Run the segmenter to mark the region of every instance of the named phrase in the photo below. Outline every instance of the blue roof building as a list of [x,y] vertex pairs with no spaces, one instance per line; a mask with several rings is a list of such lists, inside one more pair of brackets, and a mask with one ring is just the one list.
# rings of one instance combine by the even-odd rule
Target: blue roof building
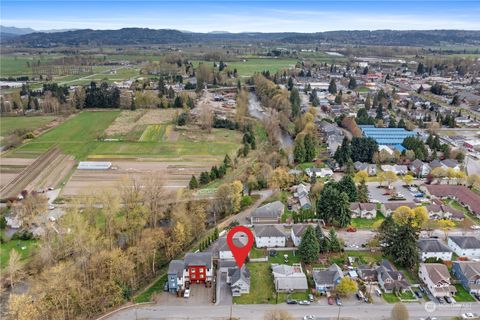
[[361,125],[359,126],[363,133],[365,137],[373,138],[379,145],[386,145],[394,148],[400,151],[404,150],[402,144],[405,138],[417,135],[415,132],[405,130],[404,128],[376,128],[370,125]]

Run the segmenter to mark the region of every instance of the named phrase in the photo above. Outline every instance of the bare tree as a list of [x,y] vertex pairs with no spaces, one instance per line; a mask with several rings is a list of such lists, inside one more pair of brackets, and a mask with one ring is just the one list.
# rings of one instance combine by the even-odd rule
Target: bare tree
[[213,125],[214,118],[214,114],[210,104],[208,103],[204,103],[201,107],[198,118],[199,124],[202,130],[206,130],[210,133]]
[[267,112],[266,116],[264,120],[264,125],[269,139],[272,144],[274,144],[278,143],[280,134],[280,124],[279,115],[278,111],[277,111],[273,109],[268,109]]
[[23,264],[21,261],[21,257],[19,253],[14,249],[11,249],[7,267],[7,272],[9,280],[10,287],[13,288],[16,281],[21,276],[23,269]]
[[143,181],[144,189],[143,187],[142,194],[146,208],[147,208],[149,217],[149,225],[155,229],[159,220],[163,218],[168,207],[167,201],[174,199],[172,192],[167,191],[164,187],[164,180],[161,173],[159,172],[153,174],[146,177]]

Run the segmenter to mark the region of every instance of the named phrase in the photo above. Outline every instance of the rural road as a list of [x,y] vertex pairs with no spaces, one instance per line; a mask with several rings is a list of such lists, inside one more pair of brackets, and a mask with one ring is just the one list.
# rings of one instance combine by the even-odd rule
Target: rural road
[[[358,304],[339,307],[327,305],[321,302],[309,306],[291,305],[270,305],[266,304],[252,305],[221,305],[217,306],[211,305],[168,306],[158,305],[140,306],[122,311],[103,319],[116,320],[139,319],[149,320],[172,319],[229,319],[230,315],[234,318],[241,319],[263,319],[265,312],[274,309],[286,309],[293,315],[295,319],[302,319],[304,315],[308,314],[315,315],[324,319],[336,318],[339,316],[342,318],[376,320],[389,318],[393,304]],[[450,305],[420,304],[407,304],[411,320],[416,319],[436,316],[440,319],[450,319],[463,313],[468,312],[480,312],[480,304],[476,303],[470,303]],[[427,308],[431,312],[426,312]]]

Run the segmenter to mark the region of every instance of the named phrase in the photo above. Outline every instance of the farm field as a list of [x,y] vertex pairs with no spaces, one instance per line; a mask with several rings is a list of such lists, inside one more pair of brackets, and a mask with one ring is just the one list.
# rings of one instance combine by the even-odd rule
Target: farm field
[[22,116],[12,117],[8,117],[2,116],[0,119],[0,145],[2,144],[2,140],[7,136],[13,133],[17,129],[29,131],[32,131],[43,126],[52,121],[57,117],[53,116],[36,116],[26,117]]
[[1,68],[0,75],[2,77],[14,76],[27,75],[31,75],[32,69],[28,66],[27,62],[31,63],[40,61],[42,63],[61,57],[60,55],[31,55],[33,54],[25,55],[8,55],[2,54],[0,57],[0,64]]
[[[293,67],[297,62],[297,60],[291,59],[285,59],[263,58],[251,58],[253,59],[248,59],[244,62],[242,61],[226,62],[227,68],[232,71],[236,68],[238,73],[241,77],[247,77],[251,76],[256,72],[261,72],[269,69],[270,73],[274,73],[282,69]],[[201,62],[214,65],[212,61],[193,61],[194,66],[197,66]]]
[[78,160],[85,158],[95,146],[99,142],[95,141],[98,137],[102,136],[105,130],[118,115],[119,111],[100,111],[98,112],[84,112],[63,123],[57,127],[27,143],[9,154],[9,156],[20,157],[25,154],[40,154],[55,144],[58,144],[61,149],[64,153],[72,155]]

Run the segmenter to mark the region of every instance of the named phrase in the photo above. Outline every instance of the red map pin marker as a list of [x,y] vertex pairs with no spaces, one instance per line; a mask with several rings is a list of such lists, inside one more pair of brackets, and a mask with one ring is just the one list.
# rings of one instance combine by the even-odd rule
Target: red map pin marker
[[[234,257],[238,267],[241,268],[245,261],[249,253],[254,242],[254,237],[251,231],[247,227],[243,226],[236,226],[229,231],[227,235],[227,243]],[[242,247],[238,247],[234,244],[233,240],[235,233],[243,233],[247,236],[248,240],[247,244]]]

